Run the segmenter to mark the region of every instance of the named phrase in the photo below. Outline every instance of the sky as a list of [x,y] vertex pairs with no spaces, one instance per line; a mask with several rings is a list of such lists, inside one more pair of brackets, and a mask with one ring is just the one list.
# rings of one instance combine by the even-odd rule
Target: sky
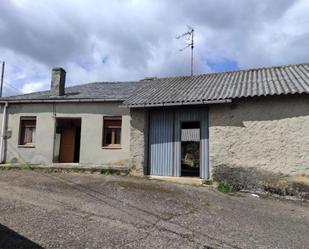
[[190,75],[190,49],[178,51],[186,45],[186,39],[175,39],[179,35],[188,31],[187,25],[195,28],[194,68],[195,74],[270,66],[309,62],[309,0],[163,0],[42,0],[38,1],[28,0],[0,0],[0,61],[6,61],[4,91],[4,95],[12,95],[50,89],[51,69],[55,67],[63,67],[67,73],[66,86],[98,81],[124,81],[137,80],[155,76],[159,77],[185,75]]

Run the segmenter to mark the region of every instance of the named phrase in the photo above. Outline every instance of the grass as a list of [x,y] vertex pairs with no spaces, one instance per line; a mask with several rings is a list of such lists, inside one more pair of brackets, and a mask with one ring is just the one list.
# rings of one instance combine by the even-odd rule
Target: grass
[[223,181],[219,181],[218,184],[217,188],[220,192],[227,193],[233,192],[237,191],[237,189],[235,185],[236,184],[229,183],[231,182]]
[[102,168],[101,170],[100,168],[100,173],[103,174],[107,175],[115,173],[115,170],[114,170],[110,168]]
[[129,171],[124,170],[124,171],[114,168],[116,169],[110,168],[88,168],[76,167],[64,168],[58,167],[60,168],[54,167],[44,167],[42,168],[25,163],[23,164],[6,166],[2,166],[1,165],[0,170],[29,170],[33,171],[34,170],[38,170],[50,173],[54,173],[55,172],[59,173],[64,172],[85,173],[95,173],[97,172],[103,175],[129,175]]
[[31,165],[27,164],[23,164],[25,165],[21,166],[21,169],[24,170],[34,170],[34,169]]
[[30,166],[32,165],[26,164],[22,164],[24,165],[16,166],[1,166],[0,170],[34,170],[34,167]]

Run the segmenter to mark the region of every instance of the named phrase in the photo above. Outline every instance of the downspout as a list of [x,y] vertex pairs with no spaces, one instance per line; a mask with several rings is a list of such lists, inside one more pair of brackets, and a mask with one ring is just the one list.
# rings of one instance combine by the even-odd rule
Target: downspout
[[2,125],[0,141],[0,163],[3,163],[4,159],[4,142],[5,136],[6,126],[7,118],[6,120],[7,114],[7,112],[8,102],[5,102],[4,105],[2,120]]

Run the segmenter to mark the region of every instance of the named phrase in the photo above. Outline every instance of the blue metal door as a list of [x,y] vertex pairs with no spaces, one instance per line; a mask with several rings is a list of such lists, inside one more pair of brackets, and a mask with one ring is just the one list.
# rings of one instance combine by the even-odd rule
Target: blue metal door
[[150,117],[149,146],[150,151],[149,155],[150,171],[150,175],[173,176],[173,137],[174,132],[173,125],[173,117],[174,115],[172,111],[154,111],[150,113]]
[[185,121],[196,121],[200,122],[200,178],[204,179],[209,177],[208,162],[208,140],[209,136],[208,131],[208,111],[206,108],[186,110],[156,111],[150,111],[149,128],[149,171],[150,175],[173,176],[181,176],[181,139],[180,135],[181,131],[181,123]]

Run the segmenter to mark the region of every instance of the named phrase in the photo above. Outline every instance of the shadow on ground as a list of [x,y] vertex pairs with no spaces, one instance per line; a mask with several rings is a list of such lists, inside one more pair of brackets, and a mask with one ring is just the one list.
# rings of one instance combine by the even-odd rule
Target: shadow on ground
[[43,247],[42,247],[28,239],[20,235],[7,227],[0,224],[0,248],[7,249],[43,249]]

